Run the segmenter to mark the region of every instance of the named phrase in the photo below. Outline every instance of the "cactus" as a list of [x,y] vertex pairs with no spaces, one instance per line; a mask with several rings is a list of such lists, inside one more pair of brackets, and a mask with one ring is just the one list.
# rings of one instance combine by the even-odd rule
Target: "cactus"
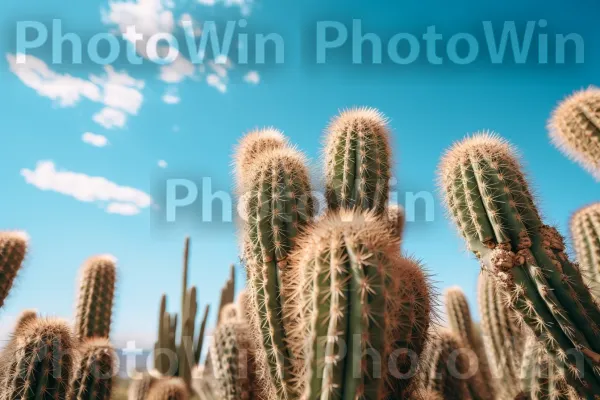
[[404,210],[401,206],[397,205],[390,205],[388,208],[388,217],[396,237],[402,241],[403,234],[404,230],[405,220],[405,215]]
[[221,324],[228,321],[238,319],[239,313],[239,311],[236,303],[229,303],[222,308],[221,314],[219,319]]
[[87,260],[82,269],[82,275],[80,284],[75,327],[75,331],[80,340],[96,337],[109,338],[116,279],[116,259],[110,255],[94,256]]
[[546,350],[541,347],[537,340],[533,335],[529,335],[526,342],[522,365],[521,376],[522,383],[521,385],[522,393],[532,400],[576,400],[580,398],[572,388],[565,382],[565,373],[564,368],[559,367],[555,361],[550,358]]
[[73,371],[73,357],[75,350],[75,340],[69,326],[64,321],[45,319],[37,319],[22,330],[17,331],[3,352],[0,361],[2,367],[0,379],[0,391],[6,400],[67,400],[71,375]]
[[4,304],[5,300],[21,267],[26,255],[28,244],[28,236],[22,232],[0,232],[0,309]]
[[600,203],[594,203],[579,210],[574,213],[571,219],[570,224],[573,241],[579,263],[581,267],[583,277],[598,301],[600,298]]
[[[293,263],[300,275],[302,298],[301,308],[305,310],[303,324],[298,327],[307,337],[305,390],[302,398],[306,400],[341,398],[381,399],[393,393],[397,399],[410,388],[410,379],[396,380],[391,372],[392,368],[404,374],[417,366],[411,364],[410,355],[420,353],[426,340],[431,306],[427,277],[415,262],[400,257],[398,239],[384,219],[371,212],[341,210],[337,212],[331,212],[317,223],[300,241]],[[390,360],[396,360],[396,366],[388,365]],[[370,354],[378,354],[371,361]]]
[[302,345],[303,337],[288,337],[287,332],[293,331],[291,325],[298,323],[297,309],[287,306],[292,304],[289,277],[293,269],[288,262],[289,253],[294,249],[297,237],[311,220],[313,215],[313,203],[307,169],[302,155],[292,149],[284,148],[261,153],[255,161],[252,171],[248,176],[249,181],[243,184],[248,188],[245,198],[244,232],[248,281],[252,304],[251,323],[257,345],[257,362],[263,372],[260,376],[267,391],[273,397],[283,399],[293,398],[298,390],[297,385],[301,367],[301,354],[299,349]]
[[577,162],[592,174],[596,180],[600,182],[600,89],[591,87],[586,90],[579,91],[562,101],[553,112],[548,125],[552,142],[557,147],[570,158]]
[[475,357],[469,358],[473,368],[476,372],[468,383],[471,396],[474,400],[481,399],[494,399],[495,388],[489,364],[481,336],[475,329],[472,321],[469,306],[465,295],[459,287],[448,288],[445,294],[445,302],[451,329],[461,340],[466,345],[474,352]]
[[140,374],[132,379],[128,391],[128,400],[147,400],[150,391],[153,387],[158,381],[158,379],[151,375],[152,374]]
[[490,358],[490,363],[494,369],[494,376],[498,379],[497,390],[499,399],[514,399],[520,391],[519,378],[524,343],[523,334],[523,329],[517,325],[514,313],[507,305],[507,301],[497,288],[493,278],[485,273],[479,275],[478,292],[479,306],[481,318],[481,326],[484,342]]
[[15,324],[14,332],[16,332],[26,328],[31,322],[35,321],[38,317],[37,312],[34,310],[23,310],[19,316]]
[[186,382],[181,378],[172,378],[164,378],[157,381],[150,390],[147,400],[189,400],[189,395],[188,388]]
[[256,386],[253,343],[249,327],[244,321],[235,318],[231,319],[223,319],[221,324],[215,331],[213,337],[213,343],[211,347],[211,357],[217,383],[219,398],[226,400],[249,400],[258,398],[259,390]]
[[[188,278],[190,243],[190,239],[186,237],[184,246],[182,292],[182,309],[179,333],[180,337],[177,343],[176,336],[179,315],[166,312],[167,300],[166,295],[162,295],[159,316],[158,340],[155,345],[154,360],[155,368],[163,375],[173,377],[180,377],[191,391],[192,371],[194,366],[199,364],[203,345],[204,333],[210,307],[206,306],[200,329],[199,335],[195,336],[197,305],[197,295],[195,285],[188,289]],[[171,365],[169,355],[176,355],[176,365]]]
[[217,326],[221,322],[221,318],[223,313],[223,309],[230,304],[234,302],[235,294],[235,266],[231,264],[230,269],[230,276],[221,291],[219,306],[219,310],[217,322]]
[[345,111],[331,122],[326,139],[325,154],[326,197],[330,209],[359,207],[364,210],[374,210],[381,215],[387,207],[391,163],[390,156],[389,133],[385,117],[376,110],[369,108],[359,108]]
[[444,156],[440,168],[440,181],[445,194],[446,204],[470,249],[480,259],[485,270],[493,275],[498,286],[507,296],[519,319],[527,324],[550,353],[568,364],[567,381],[583,396],[600,395],[600,310],[586,287],[576,264],[570,262],[566,254],[563,238],[554,228],[543,224],[523,173],[512,148],[508,143],[494,135],[479,134],[457,144]]
[[77,360],[75,374],[71,387],[70,400],[110,400],[112,395],[117,357],[114,349],[107,339],[103,338],[88,339],[82,343],[80,351],[79,359]]
[[467,355],[470,351],[467,347],[456,334],[448,330],[443,329],[433,334],[422,356],[422,365],[419,375],[420,380],[425,389],[437,393],[441,394],[444,400],[466,400],[472,398],[468,387],[468,380],[466,376],[471,375],[469,360]]

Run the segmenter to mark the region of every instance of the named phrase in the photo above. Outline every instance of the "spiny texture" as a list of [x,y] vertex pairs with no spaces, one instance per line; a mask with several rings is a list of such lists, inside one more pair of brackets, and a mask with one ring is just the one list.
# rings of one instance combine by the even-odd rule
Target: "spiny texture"
[[19,316],[15,324],[14,332],[20,331],[30,324],[30,323],[38,318],[37,313],[35,310],[23,310]]
[[388,198],[391,158],[389,131],[385,117],[375,109],[367,108],[358,108],[342,112],[329,126],[324,152],[325,158],[326,194],[328,205],[333,210],[340,208],[352,208],[357,207],[364,210],[374,210],[378,213],[383,213],[387,205]]
[[571,262],[565,252],[564,240],[554,228],[546,225],[542,221],[518,161],[510,145],[498,137],[487,134],[480,134],[456,144],[444,157],[441,166],[441,184],[446,196],[446,204],[455,222],[471,249],[480,259],[484,268],[494,276],[500,290],[508,294],[509,301],[520,321],[526,323],[549,352],[568,367],[567,380],[582,395],[600,395],[600,311],[582,277],[577,265]]
[[464,292],[458,287],[452,287],[447,290],[445,294],[445,301],[449,323],[453,332],[460,338],[464,344],[470,347],[476,357],[471,357],[469,360],[475,373],[468,383],[470,392],[473,399],[495,399],[495,389],[490,368],[483,344],[483,341],[479,332],[474,329],[469,306]]
[[535,337],[531,334],[527,339],[523,359],[521,373],[521,389],[528,399],[535,400],[576,400],[580,398],[574,390],[566,383],[565,376],[566,371],[555,362],[542,347]]
[[220,318],[220,322],[223,323],[230,320],[234,320],[238,319],[239,315],[239,311],[236,303],[232,303],[225,305],[221,312]]
[[106,338],[95,338],[93,339],[88,339],[81,345],[79,357],[76,363],[75,375],[71,387],[70,400],[110,400],[113,390],[115,371],[117,360],[117,356],[113,347]]
[[371,212],[341,210],[323,217],[301,240],[293,262],[299,275],[294,281],[301,282],[303,320],[300,335],[307,340],[304,400],[328,399],[381,399],[393,394],[401,395],[410,385],[410,378],[394,379],[414,368],[409,355],[419,355],[426,340],[431,308],[427,278],[416,262],[399,257],[399,241],[384,219]]
[[293,296],[289,276],[294,269],[288,262],[290,252],[294,249],[297,238],[313,217],[313,202],[308,174],[303,155],[291,149],[281,149],[262,153],[257,159],[249,178],[244,220],[244,236],[247,242],[248,254],[246,264],[252,308],[251,319],[252,330],[256,336],[259,377],[264,384],[267,395],[279,399],[288,399],[294,396],[300,375],[301,355],[295,351],[295,346],[300,346],[304,337],[288,337],[287,332],[291,331],[291,325],[299,323],[298,310],[288,307]]
[[478,286],[478,299],[484,343],[490,358],[490,363],[494,370],[494,375],[498,380],[497,388],[499,399],[513,399],[520,392],[519,377],[524,341],[524,333],[522,327],[518,326],[514,312],[509,306],[509,302],[503,293],[499,291],[493,277],[484,272],[480,274]]
[[402,241],[403,234],[404,230],[405,220],[405,215],[404,210],[401,206],[395,205],[390,205],[388,208],[388,218],[390,222],[395,235],[398,238]]
[[87,260],[82,269],[82,274],[80,284],[75,328],[77,336],[82,340],[86,338],[100,337],[108,338],[110,333],[116,278],[116,261],[114,257],[107,255],[93,257]]
[[188,387],[182,378],[164,378],[157,381],[150,390],[147,400],[188,400],[189,396]]
[[593,86],[585,90],[579,91],[563,100],[554,111],[549,122],[550,137],[555,145],[570,158],[577,162],[592,174],[600,182],[600,89]]
[[230,319],[222,321],[213,334],[213,344],[211,348],[212,364],[218,388],[219,398],[226,400],[249,400],[257,398],[258,390],[256,386],[253,343],[249,327],[243,320]]
[[67,400],[70,381],[74,363],[75,342],[70,328],[64,321],[44,319],[37,319],[28,324],[24,329],[17,331],[4,350],[0,359],[0,392],[2,400]]
[[420,371],[419,379],[426,390],[442,394],[443,400],[461,400],[472,399],[468,388],[467,377],[472,375],[473,371],[470,368],[469,356],[471,352],[457,335],[448,330],[441,330],[433,334],[422,356],[422,367]]
[[582,271],[583,276],[596,298],[600,300],[600,203],[594,203],[579,210],[573,214],[570,224],[573,242]]
[[248,189],[244,186],[251,181],[248,175],[259,156],[264,153],[272,150],[284,148],[288,146],[288,142],[284,135],[276,129],[272,128],[265,128],[252,131],[244,136],[239,142],[235,150],[234,162],[235,166],[236,179],[239,193],[242,194]]
[[128,391],[128,400],[147,400],[151,389],[159,380],[153,376],[149,374],[141,374],[132,379]]
[[26,255],[28,244],[28,238],[26,234],[22,232],[0,232],[0,309],[4,304],[5,300],[21,267]]

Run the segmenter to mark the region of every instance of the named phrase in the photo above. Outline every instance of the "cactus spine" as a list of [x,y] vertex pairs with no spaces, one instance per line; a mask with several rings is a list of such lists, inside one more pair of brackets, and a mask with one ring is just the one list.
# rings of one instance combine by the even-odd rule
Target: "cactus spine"
[[[313,203],[308,174],[303,155],[289,147],[262,152],[254,161],[251,172],[247,176],[249,181],[238,183],[238,187],[245,188],[244,202],[245,206],[244,245],[249,287],[252,295],[252,329],[257,335],[257,359],[261,372],[260,376],[270,396],[283,399],[289,399],[295,396],[301,362],[301,357],[294,346],[301,346],[302,338],[289,338],[286,332],[291,330],[291,324],[298,323],[298,318],[292,317],[296,311],[288,309],[292,295],[287,277],[294,268],[288,264],[289,253],[294,249],[297,237],[311,220],[313,215]],[[244,154],[237,154],[237,158],[244,158]]]
[[445,301],[448,317],[452,331],[458,336],[465,345],[469,346],[476,356],[469,359],[476,372],[468,383],[472,399],[493,399],[495,390],[491,373],[485,350],[483,346],[483,341],[479,333],[475,330],[471,317],[469,306],[465,295],[459,287],[454,287],[447,290],[445,294]]
[[255,374],[253,343],[249,327],[242,319],[234,317],[228,319],[224,319],[214,332],[211,350],[212,365],[217,382],[219,398],[227,400],[249,400],[257,398],[258,388],[254,387],[256,383]]
[[77,336],[82,339],[97,337],[109,338],[116,278],[116,261],[114,257],[107,255],[93,257],[87,260],[82,269],[82,273],[80,285],[75,328]]
[[56,320],[37,319],[23,329],[16,332],[12,339],[2,353],[0,364],[2,368],[0,379],[0,390],[3,399],[12,400],[67,400],[71,375],[73,371],[73,360],[75,340],[71,332],[71,328],[64,322]]
[[79,358],[76,364],[75,376],[72,383],[70,400],[110,400],[113,390],[116,361],[116,354],[112,346],[107,339],[101,338],[87,339],[81,346]]
[[[180,338],[178,344],[176,338],[178,315],[166,312],[167,300],[166,295],[162,295],[159,316],[158,340],[155,345],[155,352],[154,357],[155,367],[162,375],[180,377],[191,391],[192,367],[199,364],[203,344],[204,334],[210,306],[206,306],[200,329],[199,335],[195,337],[195,332],[197,308],[197,295],[195,285],[188,289],[188,278],[190,243],[190,239],[186,237],[184,248],[182,290],[182,306],[180,326]],[[169,353],[177,355],[177,365],[170,365]]]
[[395,235],[398,238],[402,241],[403,234],[404,230],[405,220],[405,215],[404,210],[401,206],[395,205],[390,205],[388,208],[388,217]]
[[570,225],[574,245],[579,263],[581,267],[583,276],[597,300],[600,300],[600,203],[596,203],[585,207],[575,212],[571,219]]
[[164,378],[157,381],[150,390],[147,400],[189,400],[189,394],[187,384],[180,378]]
[[482,262],[485,269],[494,275],[501,290],[509,294],[508,298],[520,319],[527,324],[552,355],[568,363],[567,381],[583,396],[600,395],[600,312],[583,280],[576,264],[571,263],[566,255],[563,239],[554,228],[543,224],[521,168],[512,148],[507,142],[488,134],[478,134],[455,145],[444,157],[440,167],[442,188],[445,192],[447,206],[469,247]]
[[28,238],[26,234],[22,232],[0,232],[0,309],[4,304],[5,300],[21,267],[26,255],[28,244]]
[[[304,400],[353,398],[376,399],[385,398],[391,391],[400,392],[409,385],[411,381],[396,382],[389,372],[387,363],[395,349],[406,349],[419,354],[424,343],[429,322],[430,302],[426,277],[419,267],[412,261],[400,258],[398,241],[386,221],[373,213],[341,210],[329,214],[317,223],[299,243],[299,251],[293,263],[301,274],[304,321],[300,329],[308,335]],[[398,371],[405,372],[411,368],[409,357],[398,357]],[[370,360],[368,354],[378,354],[381,358]]]
[[359,108],[345,111],[334,120],[329,127],[329,133],[326,138],[325,157],[326,195],[328,203],[330,209],[349,208],[357,207],[366,210],[374,210],[378,213],[383,213],[387,206],[389,188],[390,170],[390,157],[389,134],[385,117],[376,110],[368,108]]
[[497,288],[493,278],[485,273],[479,275],[478,292],[479,307],[481,318],[481,327],[483,334],[484,343],[490,357],[491,364],[494,368],[494,376],[498,378],[497,390],[500,399],[513,399],[520,392],[519,377],[524,343],[523,334],[523,329],[517,325],[515,313],[507,306],[508,302]]
[[570,158],[577,162],[592,174],[600,182],[600,89],[593,87],[586,90],[579,91],[562,101],[552,114],[549,124],[550,136],[554,145]]
[[470,369],[469,362],[465,352],[465,346],[457,335],[448,330],[441,330],[432,335],[430,341],[426,347],[422,357],[422,366],[420,370],[420,380],[425,389],[432,392],[441,394],[444,400],[467,400],[471,399],[467,381],[461,375],[468,374]]
[[35,310],[23,310],[19,316],[15,324],[14,332],[16,332],[26,328],[30,323],[34,321],[38,318],[37,313]]

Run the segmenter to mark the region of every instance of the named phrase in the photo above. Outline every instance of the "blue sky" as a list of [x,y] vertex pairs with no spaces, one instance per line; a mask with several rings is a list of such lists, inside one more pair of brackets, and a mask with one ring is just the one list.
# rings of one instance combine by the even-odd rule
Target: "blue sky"
[[[462,285],[474,307],[478,266],[444,216],[435,186],[437,163],[445,148],[468,133],[480,130],[495,130],[519,147],[548,222],[558,225],[565,235],[570,212],[597,199],[600,193],[592,178],[550,146],[545,124],[556,103],[574,90],[600,83],[600,29],[596,21],[600,6],[592,0],[578,0],[568,4],[554,0],[485,2],[463,1],[348,1],[207,0],[57,1],[9,0],[0,5],[0,86],[5,94],[0,99],[3,156],[0,160],[0,178],[4,188],[0,210],[1,228],[26,230],[31,237],[31,250],[24,270],[2,316],[8,322],[23,308],[36,308],[46,315],[73,317],[77,272],[82,262],[92,254],[111,253],[119,259],[119,280],[113,336],[117,342],[134,339],[146,347],[154,340],[160,293],[168,293],[172,312],[178,308],[183,236],[192,235],[191,283],[199,286],[199,302],[216,304],[220,288],[228,275],[228,265],[237,261],[237,241],[234,224],[203,223],[196,207],[181,214],[174,225],[165,223],[161,200],[167,178],[199,179],[210,176],[214,190],[233,191],[230,167],[232,148],[242,133],[256,127],[274,126],[284,131],[310,158],[316,179],[319,175],[322,131],[338,110],[353,106],[372,106],[388,115],[393,133],[394,167],[401,203],[406,192],[429,192],[435,197],[434,221],[424,223],[422,211],[407,227],[404,249],[422,259],[435,276],[439,290],[452,285]],[[77,33],[85,42],[98,33],[119,34],[131,25],[148,36],[159,32],[181,34],[180,21],[187,20],[202,28],[205,21],[237,21],[244,18],[250,32],[280,34],[285,44],[285,63],[241,64],[232,57],[223,66],[208,58],[203,65],[193,65],[183,55],[170,65],[130,65],[123,55],[109,67],[87,61],[80,65],[52,63],[52,45],[29,51],[26,63],[17,66],[17,22],[30,20],[50,26],[52,19],[61,19],[64,32]],[[361,19],[364,32],[377,32],[384,44],[395,33],[406,32],[419,37],[432,25],[445,40],[457,33],[470,33],[480,42],[479,56],[469,65],[455,65],[447,57],[442,65],[428,64],[424,51],[414,63],[399,66],[385,57],[381,65],[371,65],[369,56],[361,66],[352,63],[350,47],[329,51],[327,63],[317,65],[315,41],[318,21],[338,21],[350,29],[353,19]],[[513,21],[522,32],[529,20],[538,23],[536,33],[559,34],[577,33],[584,40],[585,61],[578,65],[568,51],[566,64],[538,64],[535,44],[526,64],[515,63],[510,50],[502,64],[491,64],[485,43],[481,22],[490,20],[500,31],[505,21]],[[539,28],[540,19],[548,22],[546,28]],[[6,322],[0,330],[5,334],[10,324]]]

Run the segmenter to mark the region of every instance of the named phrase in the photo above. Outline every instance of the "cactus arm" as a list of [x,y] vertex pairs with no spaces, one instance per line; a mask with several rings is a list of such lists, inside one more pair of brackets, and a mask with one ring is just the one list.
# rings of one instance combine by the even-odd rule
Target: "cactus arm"
[[204,338],[206,326],[210,310],[210,305],[206,305],[202,320],[201,322],[200,329],[196,343],[194,353],[194,359],[196,364],[199,364],[203,347]]
[[21,232],[0,232],[0,309],[4,304],[5,300],[23,263],[27,252],[28,242],[28,238],[26,234]]

